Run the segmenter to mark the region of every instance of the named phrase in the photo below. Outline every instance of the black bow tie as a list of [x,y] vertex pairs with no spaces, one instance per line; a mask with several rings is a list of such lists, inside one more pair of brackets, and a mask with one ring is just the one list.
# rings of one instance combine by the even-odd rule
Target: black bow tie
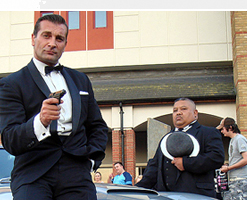
[[45,73],[46,75],[53,71],[53,70],[58,71],[60,71],[61,72],[63,68],[63,66],[61,65],[59,65],[55,67],[50,66],[46,66],[45,69]]

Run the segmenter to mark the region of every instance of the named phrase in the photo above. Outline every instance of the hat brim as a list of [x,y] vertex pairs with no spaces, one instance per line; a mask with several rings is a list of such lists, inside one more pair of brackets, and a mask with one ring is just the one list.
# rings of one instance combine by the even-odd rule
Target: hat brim
[[[162,140],[160,144],[161,150],[164,156],[165,156],[171,160],[175,159],[174,158],[167,150],[167,144],[166,146],[167,139],[170,134],[173,134],[171,133],[170,133],[166,135]],[[183,134],[187,134],[191,139],[193,143],[193,150],[191,154],[190,153],[189,157],[196,157],[198,154],[200,150],[200,146],[199,143],[195,137],[190,134],[186,133]]]

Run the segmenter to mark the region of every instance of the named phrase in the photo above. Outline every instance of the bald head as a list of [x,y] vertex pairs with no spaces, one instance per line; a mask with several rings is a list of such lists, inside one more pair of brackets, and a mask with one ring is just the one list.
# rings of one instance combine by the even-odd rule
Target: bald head
[[179,128],[183,128],[195,120],[198,119],[198,111],[196,110],[196,106],[194,102],[191,100],[187,98],[180,98],[174,101],[173,112],[173,122],[175,127]]

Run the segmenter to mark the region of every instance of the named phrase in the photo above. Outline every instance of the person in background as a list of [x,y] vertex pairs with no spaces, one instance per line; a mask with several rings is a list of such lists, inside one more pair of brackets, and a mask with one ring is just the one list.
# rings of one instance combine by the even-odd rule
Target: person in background
[[95,171],[94,179],[94,183],[104,183],[102,180],[102,176],[100,172],[98,170],[96,173]]
[[224,165],[219,169],[223,172],[228,172],[229,180],[229,191],[225,191],[223,197],[224,200],[242,199],[246,199],[247,197],[247,186],[246,188],[247,182],[247,140],[241,133],[238,127],[238,126],[233,118],[225,117],[221,122],[219,126],[217,126],[217,129],[221,130],[221,133],[226,137],[232,138],[230,140],[228,151],[229,157],[229,165]]
[[199,151],[198,155],[193,157],[187,156],[169,158],[164,155],[161,149],[161,142],[159,144],[154,157],[149,160],[141,181],[136,184],[136,186],[143,187],[160,191],[170,191],[196,193],[212,197],[216,197],[215,185],[214,180],[215,174],[215,170],[221,167],[224,162],[224,151],[222,138],[219,132],[216,128],[200,125],[198,121],[198,112],[195,103],[191,100],[187,98],[180,98],[174,101],[173,110],[173,123],[175,127],[172,132],[176,133],[176,131],[188,133],[194,137],[199,142]]
[[113,173],[110,174],[108,179],[108,183],[118,184],[123,185],[132,185],[132,177],[129,173],[125,171],[124,166],[121,162],[116,162],[115,164],[114,162],[114,167],[116,171],[117,175],[114,177]]
[[[63,66],[58,62],[65,49],[67,43],[68,27],[64,19],[59,15],[43,15],[36,23],[31,39],[34,52],[32,60],[24,67],[18,71],[0,80],[0,131],[4,148],[11,154],[15,156],[14,167],[11,176],[11,190],[15,200],[66,200],[70,199],[81,200],[96,200],[96,189],[91,176],[91,170],[97,170],[105,156],[105,151],[107,140],[108,127],[103,119],[99,108],[95,99],[91,83],[89,79],[85,74],[70,68]],[[65,89],[66,93],[60,102],[57,98],[49,98],[49,94]]]

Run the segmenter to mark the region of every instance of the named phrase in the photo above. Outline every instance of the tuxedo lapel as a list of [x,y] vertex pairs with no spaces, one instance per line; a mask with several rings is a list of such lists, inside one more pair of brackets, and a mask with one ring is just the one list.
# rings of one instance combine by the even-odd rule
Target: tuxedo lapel
[[[81,108],[79,91],[70,75],[67,73],[65,67],[62,71],[62,73],[65,79],[71,95],[72,101],[72,132],[75,132],[76,128],[77,129],[79,121],[75,119],[79,119],[80,117],[80,112]],[[33,62],[32,60],[27,66],[29,70],[33,80],[37,86],[44,94],[48,99],[50,93],[51,93],[47,85],[41,76],[39,72]],[[57,122],[53,122],[52,126],[55,130],[56,124]]]
[[81,105],[80,101],[81,102],[80,98],[79,91],[73,80],[69,74],[67,73],[65,67],[62,71],[62,73],[66,81],[67,85],[69,89],[72,100],[72,132],[75,132],[78,126],[80,115]]
[[192,127],[186,132],[194,136],[195,138],[199,130],[200,125],[197,120],[193,125],[192,123]]
[[[47,85],[34,64],[32,60],[27,66],[29,70],[33,80],[38,88],[43,92],[48,99],[49,95],[51,92],[48,87]],[[57,120],[53,120],[50,126],[50,132],[53,137],[58,138],[57,131]]]
[[32,60],[27,66],[29,70],[33,80],[36,84],[37,87],[44,93],[47,98],[48,98],[50,93],[51,93],[47,85],[44,80],[41,76],[39,72],[33,62]]

